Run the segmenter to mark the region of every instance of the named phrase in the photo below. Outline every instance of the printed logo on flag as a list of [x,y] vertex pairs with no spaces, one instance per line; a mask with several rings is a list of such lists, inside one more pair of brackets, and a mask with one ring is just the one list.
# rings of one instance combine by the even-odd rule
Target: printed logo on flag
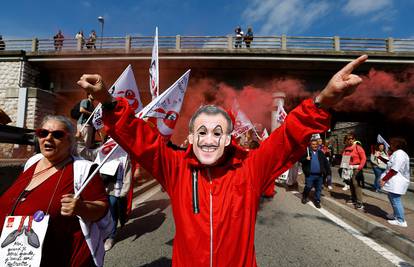
[[99,129],[103,128],[104,124],[103,125],[102,114],[102,110],[100,107],[94,114],[92,121],[95,128],[95,129],[99,130]]
[[138,115],[138,117],[143,118],[147,118],[150,125],[156,126],[158,131],[162,136],[166,138],[170,138],[173,133],[176,123],[178,119],[188,82],[190,70],[189,70],[179,78],[176,82],[144,108]]
[[115,141],[111,140],[111,141],[106,143],[102,146],[101,151],[104,155],[107,155],[116,145]]
[[8,217],[7,222],[6,228],[7,227],[9,228],[13,227],[14,219],[16,218],[12,217]]
[[[139,112],[142,108],[142,103],[140,99],[138,86],[137,86],[131,65],[128,65],[127,67],[110,89],[107,91],[114,97],[121,97],[127,100],[129,104],[135,112],[135,113]],[[103,126],[102,116],[102,112],[101,108],[97,108],[92,120],[94,127],[98,130],[102,128]]]
[[235,100],[233,103],[232,110],[233,114],[236,114],[235,119],[235,123],[233,133],[231,134],[237,138],[243,134],[254,127],[250,120],[247,117],[241,110],[237,101]]

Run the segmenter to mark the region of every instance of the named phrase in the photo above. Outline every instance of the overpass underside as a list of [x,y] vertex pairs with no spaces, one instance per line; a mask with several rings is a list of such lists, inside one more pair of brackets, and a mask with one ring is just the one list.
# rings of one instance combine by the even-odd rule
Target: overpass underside
[[[160,72],[160,91],[167,88],[188,69],[191,69],[189,89],[185,101],[191,103],[193,94],[197,94],[197,84],[204,78],[215,82],[209,84],[225,83],[236,90],[241,90],[246,86],[252,86],[259,89],[267,87],[272,81],[289,80],[299,81],[302,85],[306,94],[292,95],[287,94],[286,104],[288,109],[296,105],[300,99],[322,89],[333,74],[351,60],[359,56],[359,52],[284,51],[265,49],[256,49],[252,51],[246,49],[236,50],[189,50],[183,51],[172,49],[161,50],[159,58]],[[40,88],[53,91],[57,96],[56,113],[68,114],[70,109],[85,94],[77,87],[76,82],[83,73],[100,73],[108,85],[112,84],[128,64],[132,65],[144,105],[150,101],[148,86],[148,71],[151,55],[150,48],[128,52],[106,51],[29,53],[23,57],[40,72],[38,83]],[[408,93],[397,96],[393,95],[381,94],[373,97],[378,105],[378,110],[375,106],[365,110],[359,108],[358,102],[352,103],[347,107],[335,112],[333,116],[333,125],[337,121],[349,121],[364,122],[369,131],[365,131],[370,137],[379,132],[388,137],[395,134],[412,137],[414,124],[414,116],[394,116],[396,112],[400,115],[399,108],[406,107],[413,109],[413,100],[414,90],[412,87]],[[373,69],[387,72],[397,76],[404,72],[409,74],[414,65],[414,55],[401,53],[394,54],[378,52],[369,52],[369,61],[356,70],[356,74],[366,75]],[[185,123],[177,125],[179,129],[175,142],[181,142],[187,130]],[[268,118],[269,122],[264,124],[269,128],[271,107],[269,107]],[[185,115],[180,121],[186,121]],[[253,98],[251,104],[256,104]],[[250,110],[245,110],[248,115]]]

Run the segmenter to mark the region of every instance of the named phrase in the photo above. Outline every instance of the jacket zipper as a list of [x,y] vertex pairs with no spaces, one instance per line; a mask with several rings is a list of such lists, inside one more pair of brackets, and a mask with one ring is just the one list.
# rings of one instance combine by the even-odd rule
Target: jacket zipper
[[207,174],[209,178],[210,187],[209,190],[210,209],[210,267],[214,266],[213,265],[213,212],[212,207],[213,209],[212,202],[212,189],[211,191],[212,181],[210,171],[209,167],[208,169],[207,167]]

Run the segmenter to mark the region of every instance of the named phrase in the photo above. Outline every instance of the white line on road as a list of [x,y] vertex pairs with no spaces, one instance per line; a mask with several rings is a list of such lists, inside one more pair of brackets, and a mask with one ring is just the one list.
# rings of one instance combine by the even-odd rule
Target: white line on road
[[[374,241],[374,240],[370,238],[365,236],[359,231],[342,220],[323,208],[318,209],[310,202],[307,203],[326,217],[344,229],[353,236],[361,241],[385,258],[397,266],[412,266],[404,260],[391,252],[390,251]],[[299,192],[295,191],[290,191],[294,194],[300,194]]]
[[135,208],[157,193],[160,192],[161,186],[158,184],[146,192],[141,195],[136,197],[133,204],[133,209]]

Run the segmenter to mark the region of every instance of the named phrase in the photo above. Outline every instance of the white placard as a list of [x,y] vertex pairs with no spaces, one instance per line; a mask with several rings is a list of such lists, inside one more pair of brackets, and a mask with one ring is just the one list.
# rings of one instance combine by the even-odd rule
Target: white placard
[[120,163],[120,161],[116,160],[111,160],[111,161],[104,163],[99,172],[102,174],[107,174],[105,175],[114,176],[116,174],[118,167]]
[[33,216],[6,216],[0,239],[0,266],[5,266],[10,267],[19,266],[35,267],[40,266],[43,244],[48,225],[49,215],[46,215],[41,221],[37,222],[33,220]]
[[340,168],[347,168],[347,169],[349,168],[351,156],[349,155],[346,155],[342,156],[342,157],[340,165]]
[[289,169],[286,171],[278,177],[278,180],[282,181],[286,181],[288,178],[289,173]]

